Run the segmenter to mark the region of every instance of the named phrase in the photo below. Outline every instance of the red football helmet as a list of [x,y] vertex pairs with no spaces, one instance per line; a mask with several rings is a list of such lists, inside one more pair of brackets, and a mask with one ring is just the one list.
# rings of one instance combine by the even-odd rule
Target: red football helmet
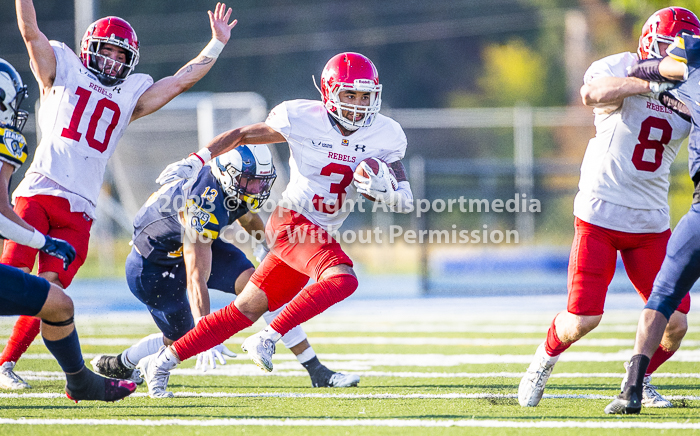
[[[321,87],[320,91],[324,105],[332,117],[340,123],[344,128],[353,131],[361,127],[366,127],[371,125],[381,106],[381,94],[382,86],[379,82],[377,69],[367,57],[359,53],[345,52],[334,56],[327,63],[323,70],[321,77]],[[370,106],[341,103],[339,97],[340,91],[370,92]],[[342,111],[351,111],[351,119],[342,117]]]
[[654,58],[662,58],[659,48],[659,42],[668,43],[672,43],[675,37],[681,32],[685,32],[697,35],[700,34],[700,22],[694,13],[687,9],[679,7],[667,7],[656,12],[647,20],[643,27],[639,42],[638,53],[641,59]]
[[[139,60],[139,44],[135,31],[127,21],[117,17],[111,16],[99,19],[90,25],[82,38],[81,45],[80,57],[85,67],[95,74],[104,86],[114,86],[122,82],[132,72]],[[127,54],[125,63],[115,61],[98,53],[103,44],[110,44],[125,50]]]

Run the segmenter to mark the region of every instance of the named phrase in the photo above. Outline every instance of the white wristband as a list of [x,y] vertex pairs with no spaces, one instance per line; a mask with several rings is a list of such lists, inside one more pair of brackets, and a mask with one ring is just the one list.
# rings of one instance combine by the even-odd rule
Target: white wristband
[[204,316],[199,316],[201,317],[195,317],[194,319],[195,325],[197,325],[203,317]]
[[44,235],[40,232],[37,230],[35,228],[32,237],[30,241],[27,245],[33,248],[41,248],[45,245],[46,241],[46,239]]
[[203,56],[215,59],[217,59],[219,55],[222,51],[225,46],[225,44],[217,39],[213,37],[212,39],[205,48],[201,51],[200,55]]
[[207,148],[203,148],[198,151],[198,152],[194,153],[196,154],[202,159],[204,164],[208,162],[212,159],[212,155],[209,149]]

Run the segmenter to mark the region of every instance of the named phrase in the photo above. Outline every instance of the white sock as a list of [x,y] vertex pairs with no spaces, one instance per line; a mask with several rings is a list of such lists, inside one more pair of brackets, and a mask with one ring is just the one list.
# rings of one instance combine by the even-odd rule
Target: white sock
[[[296,326],[287,333],[281,339],[284,345],[289,349],[297,345],[306,339],[307,337],[301,326]],[[269,325],[284,308],[286,304],[279,308],[274,311],[270,312],[270,311],[264,313],[262,316],[266,323]]]
[[317,355],[311,346],[307,347],[303,352],[296,356],[299,362],[299,363],[303,364],[314,358]]
[[262,336],[273,341],[275,343],[281,339],[282,335],[274,330],[271,326],[266,326],[260,333]]
[[129,368],[135,368],[139,361],[146,356],[156,353],[164,346],[164,338],[162,333],[156,333],[145,337],[135,344],[130,347],[122,353],[122,363]]
[[174,369],[181,361],[171,352],[170,347],[164,347],[157,357],[157,366],[161,369],[168,371]]

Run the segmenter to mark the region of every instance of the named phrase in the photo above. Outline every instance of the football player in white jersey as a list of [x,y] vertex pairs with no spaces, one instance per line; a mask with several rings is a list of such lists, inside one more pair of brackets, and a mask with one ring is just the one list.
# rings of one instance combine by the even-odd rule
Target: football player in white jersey
[[[650,296],[654,280],[662,264],[670,235],[669,208],[667,202],[670,166],[690,129],[689,121],[661,104],[654,94],[673,86],[670,82],[653,83],[627,76],[627,71],[638,59],[659,58],[665,55],[666,49],[679,32],[700,33],[700,23],[695,15],[687,9],[671,7],[658,10],[645,22],[639,42],[638,54],[623,53],[607,57],[593,63],[585,74],[581,94],[584,104],[594,107],[596,135],[588,144],[582,165],[579,191],[574,200],[575,232],[569,263],[567,310],[555,316],[545,341],[539,347],[519,386],[520,406],[535,407],[542,397],[546,382],[560,354],[598,325],[602,317],[606,293],[613,276],[619,250],[629,278],[645,303]],[[660,346],[653,355],[644,380],[643,405],[647,407],[671,407],[671,403],[662,397],[650,383],[651,374],[677,351],[687,330],[687,314],[690,308],[690,297],[686,297],[672,316]]]
[[[154,112],[191,87],[209,71],[228,40],[237,20],[229,21],[232,11],[220,2],[209,16],[213,39],[200,54],[175,73],[154,83],[150,75],[133,73],[139,58],[139,43],[134,30],[125,20],[115,17],[104,17],[91,24],[84,35],[78,56],[62,42],[50,41],[39,29],[32,0],[15,0],[19,28],[28,50],[32,70],[41,90],[41,105],[38,116],[42,139],[36,150],[33,162],[13,195],[14,209],[17,214],[41,232],[68,241],[77,251],[76,259],[65,272],[56,259],[39,252],[38,275],[65,289],[69,284],[86,258],[91,225],[107,162],[129,123]],[[0,364],[17,361],[39,332],[39,319],[20,317],[0,359]],[[35,264],[38,249],[17,244],[8,240],[5,244],[0,263],[31,272]]]
[[[262,331],[246,339],[242,346],[256,364],[270,372],[276,342],[290,330],[351,295],[358,286],[352,262],[332,236],[348,215],[351,204],[358,199],[358,193],[364,193],[386,204],[394,212],[410,212],[412,194],[401,162],[407,146],[405,134],[398,123],[378,113],[381,105],[381,88],[376,68],[369,59],[359,53],[341,53],[330,59],[322,72],[321,83],[322,101],[294,100],[281,103],[271,111],[266,121],[225,132],[212,140],[208,146],[189,157],[167,167],[158,179],[159,183],[195,177],[204,164],[212,158],[240,145],[287,142],[290,148],[291,177],[280,204],[268,220],[266,234],[270,252],[254,273],[243,291],[232,304],[202,318],[197,326],[171,345],[138,363],[152,396],[168,396],[166,389],[170,370],[179,362],[221,343],[235,333],[251,325],[267,310],[273,311],[289,302],[279,315]],[[383,160],[376,174],[365,164],[369,177],[360,177],[353,183],[354,170],[363,160],[370,157]],[[310,277],[316,282],[306,286]],[[389,168],[393,168],[396,178],[391,175]]]
[[[59,286],[49,283],[46,279],[34,276],[10,266],[0,265],[0,316],[25,315],[37,316],[42,322],[41,330],[45,345],[54,356],[66,375],[66,395],[74,401],[87,400],[116,401],[129,395],[137,388],[133,382],[104,378],[95,374],[85,367],[78,337],[73,320],[73,302]],[[26,140],[21,132],[28,115],[26,111],[20,109],[21,102],[27,95],[26,88],[15,68],[4,60],[0,58],[0,233],[6,238],[10,238],[18,243],[32,247],[61,260],[66,269],[75,258],[75,249],[65,241],[42,234],[14,213],[9,201],[9,183],[11,175],[23,164],[27,156]],[[7,362],[2,365],[3,372],[7,371],[16,378],[0,377],[0,386],[9,389],[22,388],[26,382],[12,372],[14,362]]]

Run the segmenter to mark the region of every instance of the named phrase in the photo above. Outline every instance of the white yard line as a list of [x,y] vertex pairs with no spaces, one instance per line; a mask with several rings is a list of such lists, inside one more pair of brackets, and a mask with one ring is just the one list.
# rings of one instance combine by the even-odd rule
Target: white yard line
[[[308,377],[308,372],[301,370],[280,371],[276,370],[272,373],[263,372],[256,365],[228,365],[224,367],[218,367],[205,373],[194,369],[176,369],[171,373],[176,376],[190,376],[194,377],[207,376],[219,376],[236,377],[247,376]],[[480,378],[510,378],[519,379],[525,373],[514,372],[473,373],[467,372],[402,372],[380,371],[354,371],[352,373],[362,377],[427,378],[475,379]],[[550,378],[565,379],[590,378],[605,378],[622,379],[625,373],[553,373]],[[56,371],[20,371],[16,373],[26,380],[61,380],[65,379],[64,373]],[[654,380],[665,378],[676,379],[700,379],[700,373],[654,373]]]
[[[184,398],[296,398],[333,399],[513,399],[517,398],[517,394],[473,393],[418,394],[395,394],[387,393],[365,394],[339,393],[304,393],[282,392],[252,393],[218,392],[174,392],[175,397]],[[544,394],[543,399],[576,399],[611,400],[616,397],[609,395],[578,394]],[[16,399],[25,398],[41,398],[48,399],[65,397],[64,393],[0,393],[0,398]],[[700,396],[687,396],[678,395],[665,397],[671,400],[700,400]],[[134,393],[129,397],[147,397],[148,393]]]
[[[440,346],[536,346],[543,342],[544,338],[466,338],[422,337],[371,337],[315,337],[309,339],[313,344],[334,345],[396,345],[419,346],[431,345]],[[633,347],[634,339],[588,339],[584,338],[576,343],[575,347]],[[80,337],[81,344],[95,346],[130,346],[136,343],[139,339],[122,337],[106,338]],[[700,340],[684,340],[683,348],[700,347]],[[244,336],[227,339],[226,344],[240,344],[245,340]],[[5,339],[0,343],[7,343]]]
[[517,428],[588,428],[611,429],[627,429],[636,428],[665,430],[670,429],[700,429],[700,423],[676,422],[612,421],[510,421],[488,420],[432,420],[410,419],[320,419],[316,420],[302,419],[219,419],[197,420],[179,420],[175,419],[153,420],[86,419],[0,419],[0,424],[37,425],[145,426],[183,426],[200,427],[265,426],[288,427],[409,427],[424,428],[428,427]]

